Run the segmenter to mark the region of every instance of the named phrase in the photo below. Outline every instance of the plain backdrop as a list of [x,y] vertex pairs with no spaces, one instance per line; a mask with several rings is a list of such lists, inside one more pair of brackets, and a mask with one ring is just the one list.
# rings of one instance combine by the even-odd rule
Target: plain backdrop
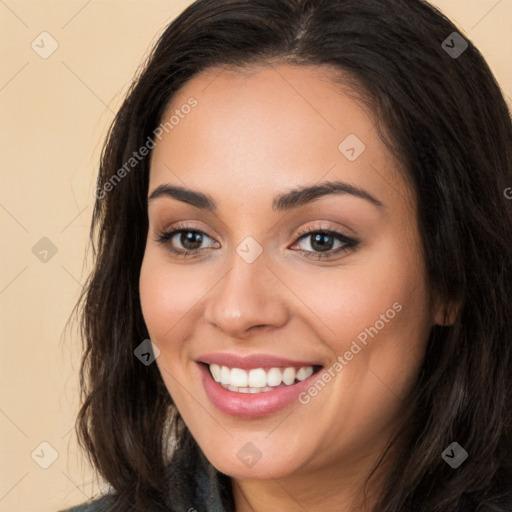
[[[192,2],[188,0],[132,0],[28,1],[0,0],[0,43],[2,59],[0,70],[1,167],[0,210],[1,241],[0,280],[1,340],[0,375],[0,512],[39,512],[54,511],[85,501],[100,491],[105,484],[95,481],[93,472],[78,448],[74,431],[74,423],[79,404],[78,385],[80,345],[76,329],[63,330],[90,268],[90,258],[86,258],[90,220],[94,201],[93,194],[101,145],[107,129],[142,59],[168,23]],[[436,0],[435,2],[476,45],[487,59],[511,105],[512,89],[512,0]]]

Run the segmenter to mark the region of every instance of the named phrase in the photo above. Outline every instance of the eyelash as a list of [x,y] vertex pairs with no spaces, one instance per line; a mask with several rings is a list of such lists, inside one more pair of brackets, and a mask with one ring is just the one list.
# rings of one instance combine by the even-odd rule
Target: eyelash
[[[360,242],[341,233],[335,230],[330,229],[308,228],[303,228],[297,234],[297,238],[293,245],[302,239],[315,234],[327,234],[336,238],[344,244],[341,247],[324,252],[305,251],[301,249],[295,251],[307,258],[319,260],[331,257],[341,252],[354,251]],[[184,250],[173,248],[168,242],[177,234],[183,232],[189,232],[198,233],[210,238],[207,234],[202,231],[183,224],[179,224],[173,229],[169,231],[160,231],[153,240],[163,245],[168,245],[168,250],[177,256],[185,258],[190,257],[194,257],[198,254],[205,249]]]

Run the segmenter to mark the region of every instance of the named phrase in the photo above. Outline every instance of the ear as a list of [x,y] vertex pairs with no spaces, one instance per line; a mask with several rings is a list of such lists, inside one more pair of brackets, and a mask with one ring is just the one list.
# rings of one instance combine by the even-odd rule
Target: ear
[[450,302],[445,302],[437,306],[434,316],[434,325],[445,326],[449,326],[454,324],[458,314],[460,310],[460,302],[448,301]]

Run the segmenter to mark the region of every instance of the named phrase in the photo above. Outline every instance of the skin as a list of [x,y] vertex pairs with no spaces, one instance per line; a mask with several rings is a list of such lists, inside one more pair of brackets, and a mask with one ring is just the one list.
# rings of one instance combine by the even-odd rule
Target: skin
[[[373,116],[331,80],[334,71],[327,67],[300,67],[279,63],[242,72],[211,70],[196,76],[177,93],[164,116],[165,120],[192,96],[199,104],[157,143],[152,156],[148,197],[159,184],[179,185],[209,194],[219,205],[213,213],[166,196],[151,200],[148,207],[149,231],[140,277],[140,296],[144,318],[152,341],[162,351],[156,361],[167,388],[188,427],[209,461],[220,471],[231,476],[237,511],[362,511],[360,488],[401,418],[403,404],[414,384],[424,357],[429,331],[434,323],[442,324],[443,309],[428,309],[428,293],[414,198],[396,163],[377,134]],[[242,419],[223,414],[209,401],[199,377],[196,359],[209,352],[262,353],[302,360],[319,360],[326,369],[347,352],[358,335],[377,321],[396,302],[403,307],[307,405],[296,402],[282,410],[259,419]],[[296,187],[312,185],[325,180],[341,180],[366,190],[383,204],[382,208],[351,194],[331,194],[287,213],[272,210],[272,197]],[[298,249],[317,254],[312,236],[296,237],[302,227],[334,229],[361,242],[353,251],[340,252],[326,259],[307,259]],[[185,259],[174,256],[167,247],[186,249],[177,235],[165,245],[154,241],[160,231],[172,229],[180,220],[205,233],[202,255]],[[355,161],[349,161],[337,147],[350,134],[356,134],[367,148]],[[236,247],[249,235],[262,246],[262,254],[250,265],[236,253]],[[249,441],[263,454],[256,464],[247,468],[236,454]],[[370,506],[379,486],[371,488]],[[341,245],[334,239],[333,251]]]

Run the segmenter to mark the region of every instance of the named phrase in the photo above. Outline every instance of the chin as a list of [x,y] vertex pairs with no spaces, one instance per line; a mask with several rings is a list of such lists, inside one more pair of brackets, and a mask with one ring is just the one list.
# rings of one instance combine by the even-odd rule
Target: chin
[[219,471],[234,478],[242,480],[250,479],[263,480],[288,477],[298,471],[306,461],[292,453],[283,454],[276,448],[268,448],[265,454],[265,449],[259,451],[249,440],[241,443],[241,448],[234,448],[234,446],[225,446],[222,452],[203,450],[210,463]]

